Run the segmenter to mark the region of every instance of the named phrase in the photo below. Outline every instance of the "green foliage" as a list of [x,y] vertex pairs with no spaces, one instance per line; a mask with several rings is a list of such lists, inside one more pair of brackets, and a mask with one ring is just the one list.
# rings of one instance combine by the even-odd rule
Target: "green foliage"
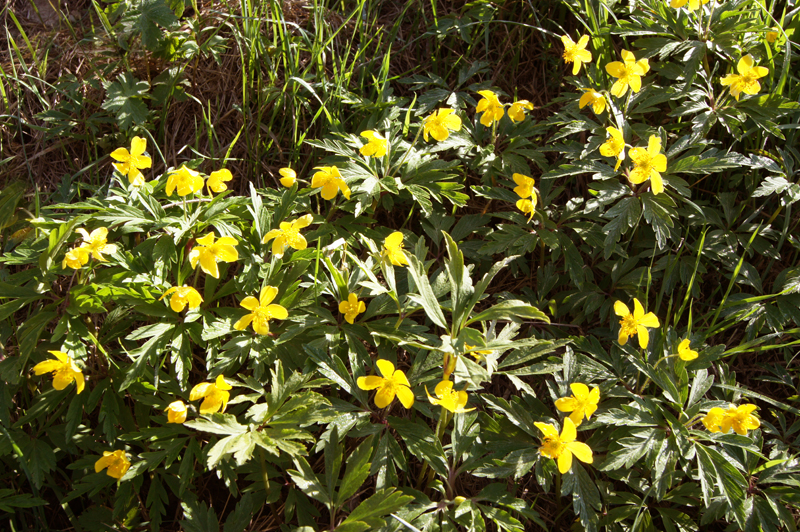
[[[593,56],[543,112],[488,85],[487,74],[505,69],[484,60],[441,66],[403,79],[398,97],[389,82],[390,54],[380,58],[381,81],[361,95],[350,82],[376,61],[364,57],[384,36],[367,32],[371,3],[348,4],[341,26],[328,36],[325,7],[312,8],[310,24],[289,26],[277,2],[242,6],[243,15],[225,22],[242,48],[243,77],[280,110],[301,103],[313,119],[293,123],[292,143],[319,154],[278,189],[251,182],[244,197],[214,184],[245,126],[222,151],[158,154],[180,167],[159,168],[150,129],[159,108],[194,94],[183,68],[202,57],[220,58],[225,39],[192,19],[188,35],[177,28],[184,2],[123,2],[95,10],[121,50],[153,54],[172,65],[146,82],[127,70],[104,82],[103,104],[121,130],[140,135],[105,151],[116,161],[103,185],[30,198],[20,183],[0,190],[0,379],[0,518],[16,528],[61,528],[225,530],[523,530],[580,528],[586,530],[795,530],[800,486],[796,354],[800,339],[800,271],[797,267],[797,124],[800,114],[791,29],[795,16],[741,0],[675,7],[658,0],[642,0],[628,6],[569,2],[570,21],[588,31]],[[417,16],[432,39],[476,53],[502,18],[495,4],[475,1],[458,13],[424,9]],[[649,61],[639,90],[615,96],[617,48]],[[739,58],[749,55],[769,72],[741,90]],[[63,135],[78,126],[54,108],[40,115]],[[309,59],[333,70],[331,80],[313,79],[301,65]],[[246,116],[268,128],[278,120],[256,102]],[[579,102],[588,88],[603,96],[603,113]],[[503,118],[488,120],[488,89],[500,100]],[[534,21],[541,36],[561,32],[552,18]],[[453,114],[436,129],[436,110],[447,107]],[[325,123],[322,138],[307,138],[316,120]],[[65,89],[70,105],[80,105],[78,86]],[[261,61],[273,68],[269,81],[255,72]],[[610,127],[622,135],[624,147],[609,144]],[[210,107],[201,122],[214,132]],[[548,50],[561,55],[564,45],[556,39]],[[350,40],[332,42],[352,25]],[[766,32],[780,26],[774,44]]]

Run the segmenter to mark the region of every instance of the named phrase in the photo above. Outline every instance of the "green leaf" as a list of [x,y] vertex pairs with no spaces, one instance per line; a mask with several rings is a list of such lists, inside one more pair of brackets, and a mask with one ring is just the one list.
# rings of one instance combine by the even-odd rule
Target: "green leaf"
[[622,234],[626,232],[628,228],[633,227],[637,224],[641,214],[641,206],[638,198],[634,197],[625,197],[602,216],[612,220],[603,227],[603,232],[606,233],[604,256],[607,260],[616,248],[615,244],[619,241]]
[[347,461],[347,467],[334,503],[338,506],[343,505],[362,485],[369,474],[370,468],[370,464],[369,460],[373,449],[373,436],[369,436],[365,441],[360,444]]
[[159,47],[163,38],[163,33],[158,26],[169,29],[179,21],[165,0],[143,0],[138,8],[134,11],[133,29],[141,32],[142,42],[147,49],[151,51],[156,51]]
[[246,493],[237,504],[234,511],[228,515],[224,525],[223,532],[244,532],[247,528],[253,518],[255,507],[252,493]]
[[[15,218],[15,214],[18,203],[24,196],[26,189],[26,185],[22,182],[13,182],[8,184],[4,184],[4,188],[0,192],[0,230],[10,225]],[[5,297],[11,297],[10,295],[6,296],[6,292],[1,292]]]
[[437,299],[432,289],[427,275],[423,268],[423,266],[415,256],[407,254],[410,262],[408,269],[419,291],[419,298],[415,298],[421,304],[427,315],[437,326],[447,330],[448,328],[444,315]]
[[389,417],[389,425],[396,430],[403,439],[410,452],[429,465],[436,473],[446,477],[449,467],[443,448],[431,429],[420,420],[413,421],[408,419]]
[[516,300],[506,300],[474,316],[466,322],[466,326],[478,321],[501,320],[514,321],[518,318],[525,320],[536,320],[550,323],[549,318],[542,312],[538,309],[522,301]]
[[[21,445],[20,448],[24,454],[24,458],[27,463],[32,482],[37,488],[41,488],[48,473],[54,469],[56,465],[56,459],[54,451],[46,442],[41,439],[34,438],[27,440],[27,445]],[[19,443],[24,444],[25,440],[23,440]]]
[[[29,318],[17,329],[16,336],[18,341],[21,363],[23,367],[38,344],[39,339],[47,325],[59,315],[54,312],[40,312],[34,314]],[[11,383],[16,384],[17,380]]]
[[216,513],[213,508],[209,508],[205,502],[193,501],[195,502],[182,502],[181,505],[184,511],[184,519],[179,522],[185,532],[219,532],[219,523]]
[[247,431],[248,427],[239,423],[234,415],[222,413],[214,413],[209,415],[185,422],[184,426],[197,430],[220,435],[230,435],[241,434]]
[[342,525],[355,522],[365,522],[372,519],[385,517],[403,508],[415,499],[413,496],[404,494],[396,491],[394,487],[378,491],[353,510]]
[[306,460],[302,457],[294,457],[294,463],[298,470],[287,470],[287,471],[299,489],[309,496],[327,505],[331,504],[331,499],[326,489],[324,488]]
[[745,490],[748,484],[742,473],[731,464],[729,460],[718,452],[695,441],[695,448],[697,452],[701,483],[708,505],[708,496],[711,492],[711,485],[714,484],[725,497],[733,512],[739,526],[744,527],[746,521],[745,502]]
[[28,493],[15,494],[15,490],[11,489],[0,489],[0,511],[11,513],[14,514],[14,508],[29,508],[49,504],[45,500],[35,497]]
[[105,84],[106,98],[101,107],[116,114],[119,127],[127,131],[132,125],[142,126],[148,119],[149,111],[143,100],[149,88],[149,82],[139,80],[127,71],[118,77],[116,81]]
[[[333,424],[324,450],[325,470],[325,475],[326,485],[329,493],[335,493],[343,457],[343,442],[340,441],[338,427]],[[341,505],[337,498],[336,506]]]
[[586,531],[595,532],[598,530],[599,519],[595,510],[601,509],[601,504],[599,492],[591,478],[582,466],[577,460],[574,459],[569,474],[563,476],[562,495],[572,494],[573,498],[573,509],[576,515],[580,516],[581,523]]

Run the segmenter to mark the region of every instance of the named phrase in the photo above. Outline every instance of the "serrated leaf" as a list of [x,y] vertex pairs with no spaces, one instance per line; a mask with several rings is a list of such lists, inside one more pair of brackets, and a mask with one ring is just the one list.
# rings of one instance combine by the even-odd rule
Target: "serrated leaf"
[[147,121],[149,112],[143,100],[149,88],[149,82],[139,80],[130,73],[126,71],[118,77],[116,81],[105,84],[106,96],[101,108],[115,112],[119,126],[125,131],[133,125],[141,126]]
[[248,427],[239,423],[234,415],[221,413],[214,413],[203,417],[185,422],[184,425],[190,428],[201,431],[222,435],[231,435],[240,434],[246,432]]
[[151,51],[156,51],[160,45],[163,38],[163,33],[159,27],[160,26],[168,30],[179,21],[165,0],[143,0],[134,12],[133,29],[141,32],[142,42],[147,49]]
[[335,503],[337,506],[345,503],[362,485],[369,474],[370,468],[370,464],[369,460],[373,449],[373,435],[363,441],[350,456],[347,461],[347,465],[344,476],[335,499]]

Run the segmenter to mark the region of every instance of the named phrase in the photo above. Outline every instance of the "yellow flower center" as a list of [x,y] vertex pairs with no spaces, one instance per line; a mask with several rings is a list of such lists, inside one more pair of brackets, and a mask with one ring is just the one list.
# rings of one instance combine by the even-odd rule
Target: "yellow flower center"
[[284,238],[287,245],[295,249],[302,245],[302,241],[300,239],[300,234],[299,229],[293,226],[288,229],[284,230],[283,233]]
[[655,167],[654,159],[648,152],[644,152],[635,162],[636,169],[646,173],[648,176]]
[[580,50],[576,44],[566,44],[565,49],[563,53],[563,58],[566,63],[571,63],[575,61],[576,53]]
[[563,443],[558,439],[544,438],[540,451],[542,455],[547,456],[551,458],[557,459],[562,453],[565,447]]
[[637,334],[637,322],[633,314],[629,314],[620,320],[621,332],[629,337],[632,337]]
[[262,318],[268,321],[273,317],[269,311],[267,306],[258,306],[253,312],[255,320],[256,319]]

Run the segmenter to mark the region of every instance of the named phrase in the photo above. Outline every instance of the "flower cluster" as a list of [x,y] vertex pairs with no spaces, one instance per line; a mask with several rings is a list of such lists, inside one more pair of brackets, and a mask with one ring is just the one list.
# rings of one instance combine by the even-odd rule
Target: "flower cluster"
[[62,262],[62,268],[66,268],[79,269],[88,263],[90,257],[100,262],[105,262],[104,253],[109,254],[115,253],[117,249],[117,245],[107,243],[108,229],[105,227],[101,227],[89,233],[83,228],[76,229],[82,238],[82,243],[78,246],[73,248],[65,254],[65,257]]

